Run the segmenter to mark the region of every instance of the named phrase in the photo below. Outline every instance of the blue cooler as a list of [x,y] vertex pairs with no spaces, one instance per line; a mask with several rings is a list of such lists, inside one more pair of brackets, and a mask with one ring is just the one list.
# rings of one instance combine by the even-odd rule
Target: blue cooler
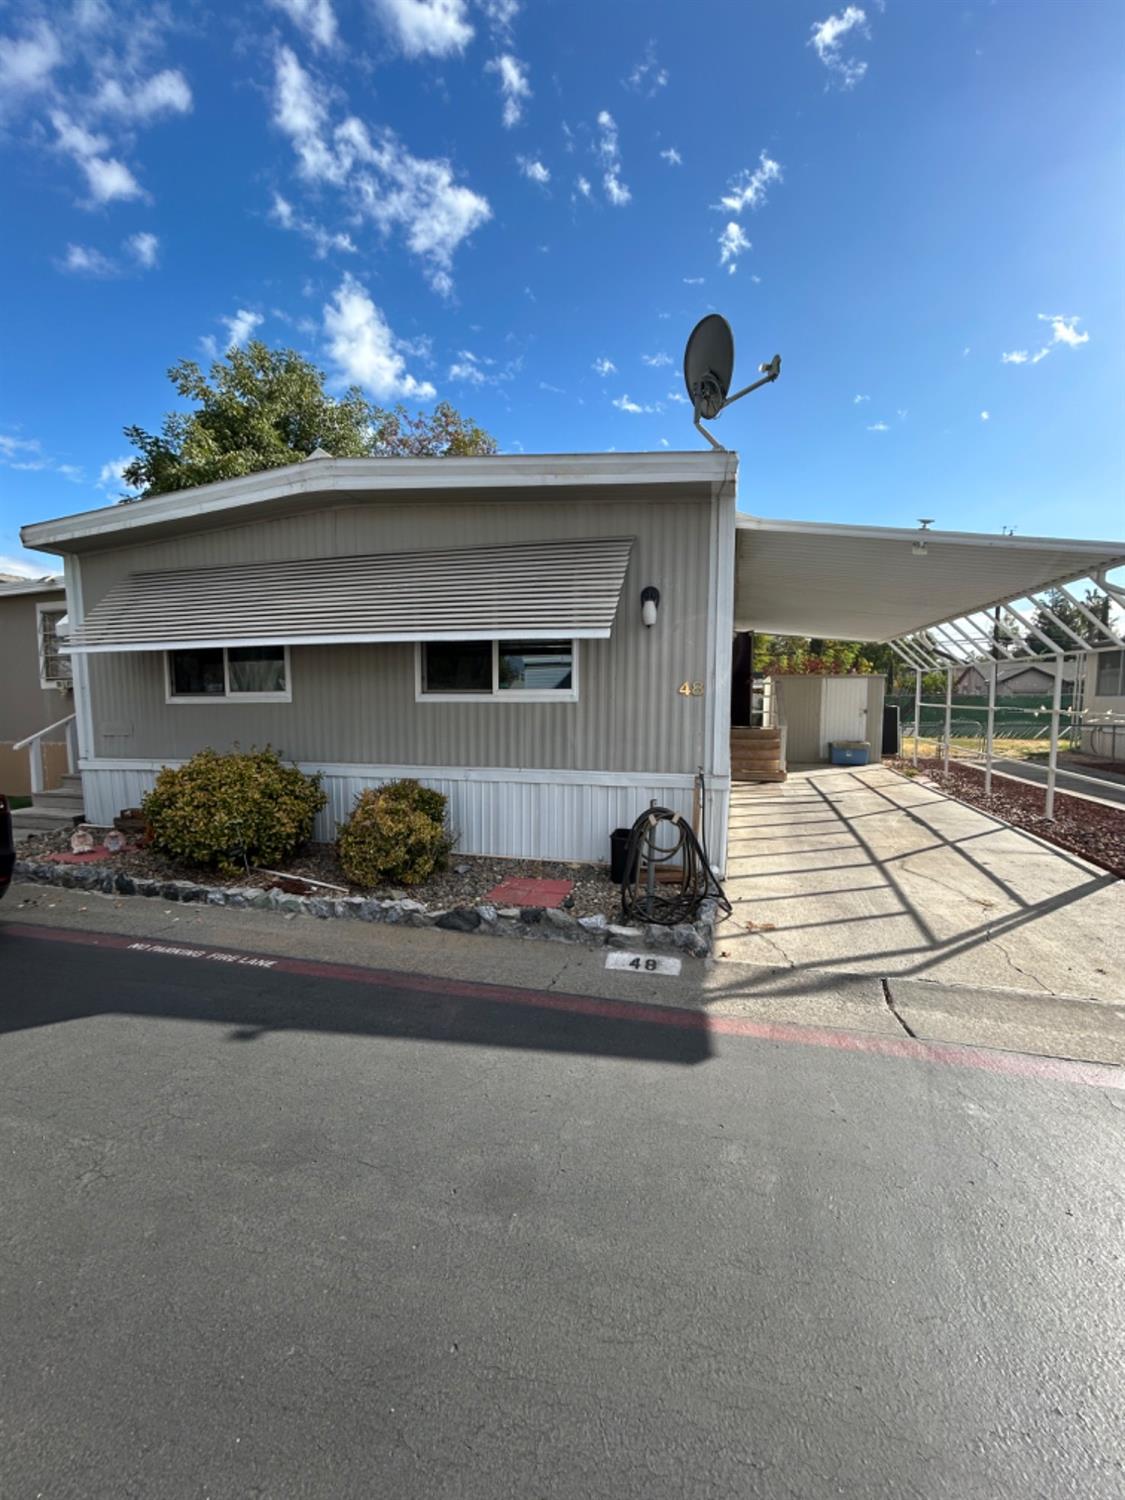
[[829,743],[830,760],[831,764],[845,766],[865,766],[869,763],[870,749],[870,742],[848,741],[837,741]]

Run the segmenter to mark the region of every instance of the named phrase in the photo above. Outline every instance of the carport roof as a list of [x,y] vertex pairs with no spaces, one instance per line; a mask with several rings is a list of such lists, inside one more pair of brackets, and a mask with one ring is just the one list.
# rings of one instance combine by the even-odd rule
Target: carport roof
[[924,556],[913,550],[924,534],[919,530],[791,521],[738,516],[736,540],[735,629],[860,641],[884,642],[1125,563],[1125,541],[1095,541],[926,530]]

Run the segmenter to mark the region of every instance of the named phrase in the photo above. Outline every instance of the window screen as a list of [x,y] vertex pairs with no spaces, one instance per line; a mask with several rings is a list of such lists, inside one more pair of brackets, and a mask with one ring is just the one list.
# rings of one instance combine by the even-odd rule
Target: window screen
[[39,615],[41,676],[43,681],[52,682],[71,678],[71,668],[69,655],[61,655],[59,649],[61,643],[57,631],[57,625],[67,612],[61,609],[57,611],[40,610]]
[[225,692],[223,648],[199,648],[176,651],[169,653],[170,663],[171,691],[173,696],[223,696]]
[[234,647],[228,648],[228,689],[230,693],[282,693],[286,692],[285,657],[284,647],[280,645]]
[[573,684],[573,643],[567,641],[503,641],[499,643],[498,688],[509,691],[569,691]]
[[424,646],[424,676],[423,691],[429,693],[481,693],[488,694],[492,692],[492,642],[427,642]]
[[1118,651],[1101,654],[1098,659],[1097,685],[1096,692],[1097,696],[1125,696],[1125,687],[1122,682],[1125,652]]

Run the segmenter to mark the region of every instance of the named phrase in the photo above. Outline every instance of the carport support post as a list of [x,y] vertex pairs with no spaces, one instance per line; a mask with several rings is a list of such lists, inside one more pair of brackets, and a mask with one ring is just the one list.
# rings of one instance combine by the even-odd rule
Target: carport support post
[[993,747],[998,664],[994,656],[990,666],[986,729],[985,791],[986,796],[991,796],[992,782]]
[[922,672],[920,668],[915,668],[916,680],[914,715],[914,732],[913,763],[914,767],[918,767],[919,754],[920,714],[922,699]]
[[1053,821],[1058,750],[1064,663],[1065,659],[1063,652],[1059,652],[1055,659],[1055,673],[1052,702],[1050,743],[1045,801],[1045,818]]
[[946,683],[944,729],[943,758],[943,771],[948,774],[950,754],[951,714],[953,674],[953,668],[951,664],[946,670]]

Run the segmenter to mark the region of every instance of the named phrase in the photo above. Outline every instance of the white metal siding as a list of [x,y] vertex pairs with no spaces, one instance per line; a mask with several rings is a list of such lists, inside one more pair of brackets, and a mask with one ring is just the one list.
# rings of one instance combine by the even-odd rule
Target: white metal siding
[[867,707],[867,678],[842,678],[825,677],[820,679],[822,693],[821,726],[819,751],[821,759],[828,760],[830,743],[839,740],[868,740]]
[[[271,744],[300,762],[582,769],[617,772],[670,772],[690,775],[703,761],[708,698],[681,697],[678,684],[707,677],[709,498],[616,501],[603,491],[594,499],[536,508],[485,499],[475,505],[433,502],[333,509],[177,537],[170,541],[82,555],[82,579],[88,611],[126,574],[212,565],[411,550],[546,540],[635,537],[610,639],[581,641],[578,703],[447,703],[414,701],[414,647],[406,644],[299,646],[291,650],[292,703],[166,703],[160,653],[116,653],[88,656],[95,757],[184,758],[200,748]],[[650,630],[641,625],[639,593],[650,582],[662,590],[658,621]]]
[[[347,817],[360,791],[405,776],[413,776],[449,797],[449,824],[457,836],[456,850],[465,854],[605,863],[609,858],[608,836],[615,827],[628,827],[653,800],[690,818],[693,798],[691,776],[658,776],[589,782],[574,773],[555,771],[512,779],[504,768],[470,771],[446,767],[376,766],[361,768],[305,765],[304,771],[321,770],[329,803],[316,822],[315,838],[327,842],[335,839],[337,823]],[[157,766],[98,767],[95,762],[82,768],[87,819],[104,827],[124,808],[137,806],[156,778]],[[717,864],[721,866],[726,834],[726,786],[713,788],[707,799],[708,838]]]

